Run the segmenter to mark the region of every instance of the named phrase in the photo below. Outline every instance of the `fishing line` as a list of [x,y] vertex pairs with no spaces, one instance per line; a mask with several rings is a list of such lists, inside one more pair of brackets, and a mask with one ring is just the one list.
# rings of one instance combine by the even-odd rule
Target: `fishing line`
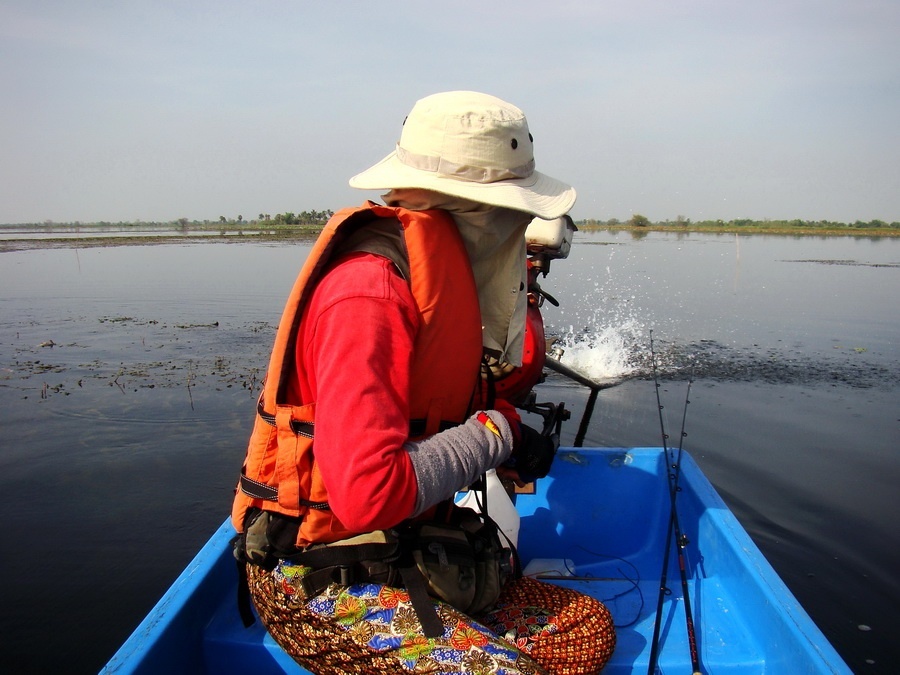
[[683,440],[686,435],[685,430],[686,415],[693,375],[689,377],[682,420],[680,439],[675,460],[671,456],[667,441],[669,437],[666,432],[663,417],[663,406],[660,399],[657,363],[652,331],[650,330],[650,347],[652,367],[659,417],[663,448],[667,464],[667,479],[670,495],[670,517],[668,522],[656,616],[648,666],[648,675],[655,675],[659,654],[662,613],[665,596],[671,593],[667,585],[667,575],[673,537],[676,543],[679,569],[685,613],[685,617],[693,675],[701,675],[695,628],[693,621],[687,577],[684,549],[688,542],[681,530],[677,512],[676,497],[680,489],[678,485],[680,477],[681,461],[683,453]]
[[[630,583],[631,587],[626,590],[607,597],[599,598],[605,605],[615,601],[619,598],[636,591],[639,598],[639,605],[635,613],[635,619],[624,623],[615,623],[615,628],[625,628],[636,624],[642,614],[645,603],[644,596],[640,586],[641,578],[640,571],[634,563],[624,558],[594,551],[582,545],[577,545],[576,547],[593,556],[618,561],[627,565],[632,569],[635,578],[631,578],[618,566],[616,570],[626,582]],[[588,575],[581,578],[587,580],[596,579],[598,578]]]

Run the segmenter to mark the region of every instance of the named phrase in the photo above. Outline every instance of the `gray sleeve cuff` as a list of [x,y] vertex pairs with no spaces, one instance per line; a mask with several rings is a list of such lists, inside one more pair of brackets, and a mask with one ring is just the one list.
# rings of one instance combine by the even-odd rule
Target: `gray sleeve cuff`
[[418,515],[439,502],[452,497],[457,491],[473,483],[482,473],[503,463],[512,453],[513,435],[507,419],[497,410],[482,411],[490,418],[499,434],[477,419],[477,414],[472,416],[463,424],[418,442],[409,442],[404,446],[411,459],[418,483],[417,497],[413,516]]

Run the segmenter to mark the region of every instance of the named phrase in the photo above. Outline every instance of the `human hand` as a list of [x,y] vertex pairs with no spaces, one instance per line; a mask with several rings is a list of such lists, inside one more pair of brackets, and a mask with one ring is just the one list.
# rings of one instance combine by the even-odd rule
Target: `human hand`
[[515,438],[512,455],[502,466],[508,469],[514,470],[522,484],[531,482],[548,474],[558,447],[558,441],[555,436],[546,436],[534,429],[522,423],[513,426]]

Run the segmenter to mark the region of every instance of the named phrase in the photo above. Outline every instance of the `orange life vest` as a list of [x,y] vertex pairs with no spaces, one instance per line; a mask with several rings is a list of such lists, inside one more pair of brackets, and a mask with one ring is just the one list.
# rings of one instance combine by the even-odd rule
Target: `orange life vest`
[[414,211],[368,203],[361,208],[340,210],[326,225],[303,266],[282,314],[268,368],[266,379],[232,511],[232,524],[241,533],[247,509],[254,507],[302,519],[296,541],[297,546],[335,541],[360,533],[348,531],[328,508],[328,494],[314,459],[315,401],[289,402],[284,399],[292,377],[296,377],[295,350],[300,318],[319,278],[347,236],[381,217],[400,221],[409,262],[409,283],[421,323],[415,339],[410,389],[411,438],[421,438],[438,432],[444,425],[465,421],[479,380],[482,349],[481,320],[475,284],[466,248],[451,217],[444,211]]

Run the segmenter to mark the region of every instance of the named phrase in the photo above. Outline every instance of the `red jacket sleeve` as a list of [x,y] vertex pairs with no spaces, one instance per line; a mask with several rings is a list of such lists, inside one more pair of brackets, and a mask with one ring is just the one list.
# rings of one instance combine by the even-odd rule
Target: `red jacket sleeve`
[[315,457],[328,492],[331,510],[348,529],[361,532],[393,527],[411,514],[416,500],[417,482],[411,461],[403,446],[408,437],[410,368],[413,345],[418,328],[418,317],[408,284],[397,273],[392,263],[373,254],[355,254],[330,270],[314,291],[298,336],[300,390],[305,399],[316,401]]

